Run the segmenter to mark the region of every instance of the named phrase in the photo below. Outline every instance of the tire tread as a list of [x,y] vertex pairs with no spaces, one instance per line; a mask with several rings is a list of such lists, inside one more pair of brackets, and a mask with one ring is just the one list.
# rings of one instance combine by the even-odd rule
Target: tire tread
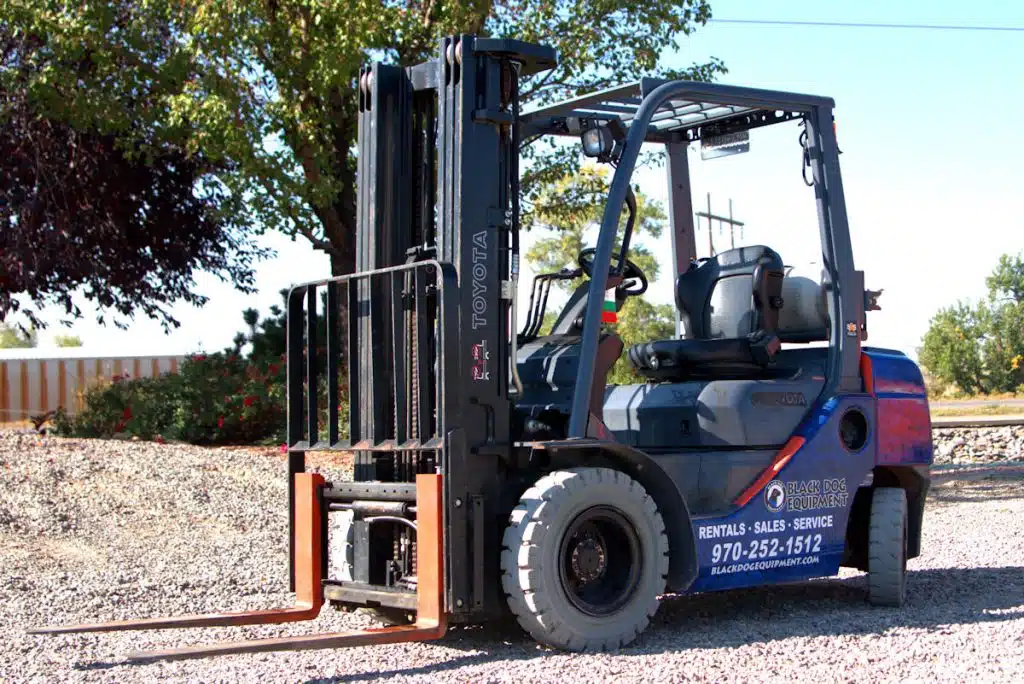
[[[665,524],[654,500],[638,482],[624,473],[609,468],[579,467],[554,472],[542,477],[524,493],[510,516],[503,538],[503,550],[501,555],[502,585],[509,607],[521,627],[542,644],[573,651],[598,651],[615,650],[634,641],[649,624],[658,607],[658,595],[664,591],[669,565],[669,550]],[[633,619],[617,624],[614,633],[590,636],[576,632],[557,618],[554,609],[541,584],[542,575],[537,568],[545,539],[552,533],[551,522],[558,510],[580,491],[595,485],[613,486],[622,496],[635,500],[653,524],[657,547],[655,551],[659,580],[656,592],[642,611],[635,611],[630,615]]]
[[900,488],[876,488],[873,492],[869,527],[868,590],[870,602],[876,605],[898,607],[905,603],[906,585],[906,547],[905,536],[907,521],[907,505],[905,491]]

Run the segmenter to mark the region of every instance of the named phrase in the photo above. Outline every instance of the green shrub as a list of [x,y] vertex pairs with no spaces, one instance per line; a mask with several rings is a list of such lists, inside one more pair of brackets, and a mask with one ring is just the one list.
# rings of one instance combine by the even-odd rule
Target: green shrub
[[70,417],[60,410],[54,419],[58,433],[84,437],[109,437],[121,433],[138,436],[144,439],[152,439],[168,431],[170,424],[170,415],[166,409],[173,404],[177,393],[178,378],[173,375],[159,378],[144,378],[133,380],[118,377],[106,384],[93,385],[84,392],[84,409],[76,415]]
[[194,443],[247,443],[263,441],[276,436],[283,430],[286,414],[284,398],[284,372],[282,364],[269,364],[261,368],[234,353],[192,357],[182,364],[179,378],[181,387],[179,391],[173,419],[173,438]]
[[[271,306],[271,315],[261,321],[257,311],[251,309],[242,313],[248,332],[236,335],[233,346],[223,352],[187,357],[177,373],[154,378],[114,378],[111,382],[89,388],[84,395],[84,409],[73,417],[59,411],[53,422],[58,433],[70,436],[105,438],[121,435],[147,440],[158,439],[204,444],[281,443],[286,439],[286,398],[285,337],[286,319],[283,309]],[[341,436],[347,438],[347,384],[341,379],[339,389]],[[326,380],[322,380],[317,390],[321,430],[326,431],[327,411]],[[326,350],[321,347],[319,356],[321,379],[325,370]],[[318,336],[322,345],[326,338],[326,330],[322,329]]]
[[83,410],[73,417],[61,412],[55,419],[55,426],[59,434],[87,437],[109,438],[119,434],[149,440],[158,438],[202,444],[254,443],[280,440],[283,436],[286,416],[283,363],[256,366],[234,354],[219,353],[189,357],[182,363],[179,373],[153,378],[126,379],[117,377],[110,383],[93,387],[86,391]]

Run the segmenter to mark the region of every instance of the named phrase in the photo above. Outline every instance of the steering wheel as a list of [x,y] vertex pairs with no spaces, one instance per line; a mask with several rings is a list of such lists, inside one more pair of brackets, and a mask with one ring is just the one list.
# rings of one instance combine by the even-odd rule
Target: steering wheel
[[[648,288],[649,282],[642,270],[632,261],[625,259],[622,277],[624,282],[616,289],[624,296],[637,296],[643,294]],[[592,278],[593,258],[596,252],[596,248],[586,248],[579,253],[578,262],[581,269],[588,277]],[[625,287],[626,281],[640,281],[636,286]]]

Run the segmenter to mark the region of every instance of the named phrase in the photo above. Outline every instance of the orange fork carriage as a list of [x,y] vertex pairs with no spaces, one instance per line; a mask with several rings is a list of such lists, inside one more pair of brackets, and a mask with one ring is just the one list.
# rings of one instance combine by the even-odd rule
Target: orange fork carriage
[[[419,474],[416,479],[417,517],[417,619],[415,624],[355,631],[221,643],[165,650],[131,653],[127,658],[132,661],[196,658],[217,655],[286,650],[307,650],[430,640],[440,638],[446,632],[446,614],[443,603],[444,589],[442,476],[437,474]],[[274,624],[310,620],[317,617],[324,603],[323,580],[322,526],[325,519],[321,506],[320,490],[325,485],[322,475],[302,472],[295,475],[295,532],[296,604],[288,608],[232,613],[146,619],[32,629],[29,634],[50,634],[174,628]]]

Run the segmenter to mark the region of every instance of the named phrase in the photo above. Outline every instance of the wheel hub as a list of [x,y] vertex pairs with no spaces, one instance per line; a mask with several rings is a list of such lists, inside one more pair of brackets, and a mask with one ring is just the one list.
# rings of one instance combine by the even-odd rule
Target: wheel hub
[[592,536],[586,536],[573,546],[571,558],[571,565],[573,574],[583,584],[591,582],[603,575],[607,565],[606,551],[601,541]]
[[600,505],[585,510],[569,525],[560,543],[559,558],[559,570],[562,587],[569,602],[585,614],[597,617],[608,616],[616,613],[630,601],[639,584],[642,564],[639,538],[633,526],[620,511],[608,506]]

